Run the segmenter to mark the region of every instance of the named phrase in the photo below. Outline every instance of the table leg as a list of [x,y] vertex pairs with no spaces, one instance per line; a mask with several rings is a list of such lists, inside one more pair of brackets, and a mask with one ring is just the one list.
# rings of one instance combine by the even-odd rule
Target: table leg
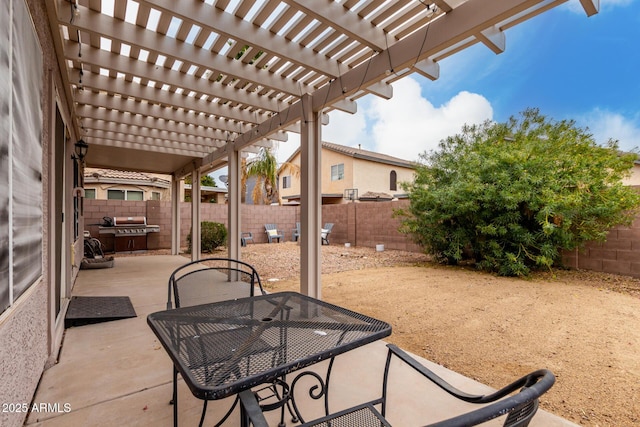
[[174,427],[178,427],[178,404],[177,381],[177,376],[178,372],[177,369],[174,364],[173,369],[173,398],[171,402],[173,405],[173,421]]

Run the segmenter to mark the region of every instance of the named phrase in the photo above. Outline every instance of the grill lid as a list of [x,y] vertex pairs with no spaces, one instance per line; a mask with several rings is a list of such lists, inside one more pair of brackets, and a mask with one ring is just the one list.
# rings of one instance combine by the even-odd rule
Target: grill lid
[[122,226],[126,225],[128,226],[137,225],[142,225],[146,226],[146,217],[142,216],[134,216],[130,217],[115,217],[113,218],[114,226]]

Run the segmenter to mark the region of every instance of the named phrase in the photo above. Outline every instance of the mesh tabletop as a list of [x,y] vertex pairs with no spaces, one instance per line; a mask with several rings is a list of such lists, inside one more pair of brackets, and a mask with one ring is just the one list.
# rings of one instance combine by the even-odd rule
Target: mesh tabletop
[[171,357],[194,395],[203,399],[219,399],[280,377],[285,374],[305,367],[390,335],[391,329],[389,324],[349,310],[293,292],[283,292],[164,311],[150,314],[147,322]]

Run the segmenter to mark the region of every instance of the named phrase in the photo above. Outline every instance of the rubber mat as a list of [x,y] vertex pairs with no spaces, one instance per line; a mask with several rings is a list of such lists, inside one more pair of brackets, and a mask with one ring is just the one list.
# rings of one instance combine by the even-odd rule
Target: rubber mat
[[135,317],[137,316],[129,297],[125,296],[94,297],[92,296],[75,296],[71,298],[65,319],[65,328],[85,325]]

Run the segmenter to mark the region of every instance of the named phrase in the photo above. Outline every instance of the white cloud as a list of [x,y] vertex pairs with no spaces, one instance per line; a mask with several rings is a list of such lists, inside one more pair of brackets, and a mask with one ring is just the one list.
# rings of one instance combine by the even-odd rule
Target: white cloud
[[278,141],[274,143],[274,150],[278,165],[286,161],[300,145],[300,135],[296,133],[292,132],[288,132],[288,141]]
[[[481,95],[463,91],[454,96],[441,106],[435,106],[421,95],[421,86],[415,78],[408,77],[393,83],[394,96],[389,100],[371,96],[358,99],[358,113],[352,114],[336,111],[331,112],[328,126],[322,126],[322,140],[352,147],[360,145],[365,149],[376,151],[409,160],[418,160],[420,153],[438,148],[439,142],[449,136],[459,133],[464,124],[474,124],[493,119],[493,110],[488,100]],[[284,162],[300,145],[300,136],[289,132],[289,141],[278,143],[276,155],[279,162]]]
[[[356,146],[360,144],[364,145],[364,141],[366,141],[366,121],[365,114],[361,111],[356,114],[350,114],[335,110],[329,114],[329,124],[322,127],[322,140],[348,146]],[[300,135],[289,131],[288,136],[288,141],[284,142],[278,142],[276,148],[276,157],[279,163],[286,161],[300,145]],[[359,109],[367,102],[361,99],[358,103]]]
[[358,112],[354,114],[345,113],[340,111],[334,111],[329,114],[329,124],[322,127],[322,137],[323,141],[331,142],[347,146],[356,146],[359,144],[365,145],[367,137],[366,124],[367,126],[366,111],[362,110],[366,103],[366,99],[363,98],[358,101]]
[[596,109],[591,112],[576,120],[578,125],[587,127],[594,137],[597,143],[604,145],[609,139],[614,139],[619,141],[620,150],[631,151],[640,147],[640,121],[628,118],[618,113]]
[[479,123],[492,118],[493,110],[488,100],[480,95],[464,91],[457,94],[446,103],[439,107],[434,106],[425,98],[421,96],[421,89],[419,84],[414,78],[405,78],[394,83],[394,97],[390,100],[374,99],[368,111],[369,119],[374,120],[371,130],[372,137],[374,142],[374,150],[408,160],[417,160],[420,153],[438,148],[439,142],[447,137],[460,132],[463,125]]
[[[636,0],[604,0],[600,2],[600,11],[610,9],[614,7],[625,7],[630,5]],[[565,3],[564,7],[570,11],[575,13],[584,14],[584,9],[581,4],[579,0],[570,0],[569,2]]]

